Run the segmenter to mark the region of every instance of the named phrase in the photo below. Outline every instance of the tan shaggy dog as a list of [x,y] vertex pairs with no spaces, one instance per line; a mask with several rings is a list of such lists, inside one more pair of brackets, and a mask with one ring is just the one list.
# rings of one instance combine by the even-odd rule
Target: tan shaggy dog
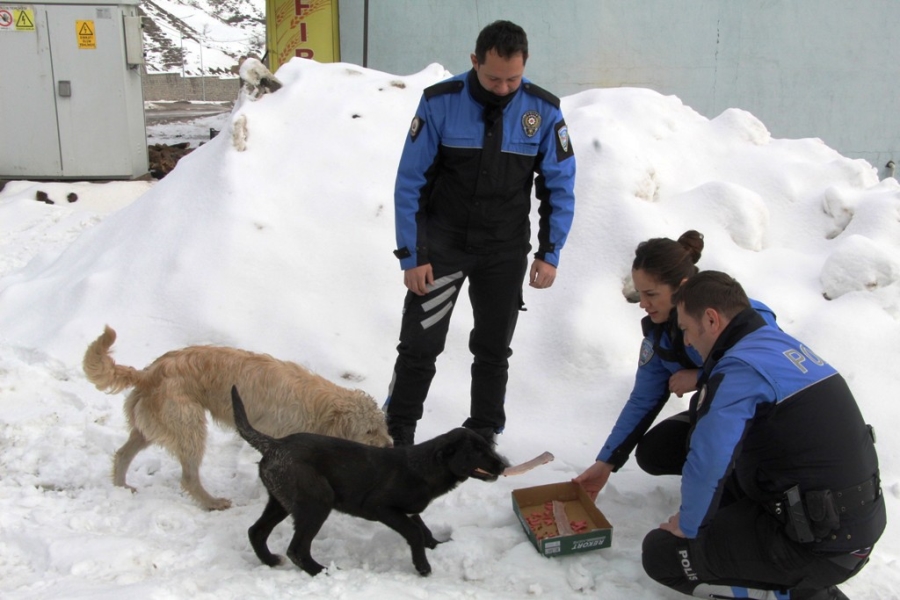
[[253,426],[270,436],[280,438],[293,433],[306,432],[343,438],[374,446],[386,447],[392,445],[383,413],[373,398],[362,391],[343,388],[294,363],[278,360],[270,356],[226,347],[194,346],[166,353],[142,370],[116,364],[109,353],[117,334],[108,325],[102,335],[89,346],[84,356],[83,367],[88,379],[100,390],[114,394],[133,387],[125,402],[125,412],[131,431],[128,441],[116,452],[113,469],[113,484],[135,490],[126,484],[126,472],[137,453],[154,443],[162,446],[178,458],[182,467],[181,486],[207,510],[227,509],[231,504],[228,499],[212,497],[200,483],[199,469],[205,450],[207,433],[206,410],[218,424],[234,427],[231,387],[237,385],[245,401],[247,413]]

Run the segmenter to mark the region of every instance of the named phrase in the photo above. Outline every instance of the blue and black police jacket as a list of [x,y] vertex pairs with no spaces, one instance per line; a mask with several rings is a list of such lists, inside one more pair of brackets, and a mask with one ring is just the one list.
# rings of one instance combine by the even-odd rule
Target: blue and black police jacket
[[[693,427],[681,488],[680,528],[688,538],[695,538],[715,517],[727,480],[737,481],[738,493],[766,506],[796,484],[808,509],[807,493],[832,491],[841,526],[809,544],[817,552],[850,552],[874,545],[885,527],[886,515],[878,481],[878,462],[873,438],[847,385],[839,373],[804,344],[767,323],[750,308],[735,316],[718,338],[703,367],[699,389],[690,402]],[[842,498],[864,488],[874,492],[844,506]]]
[[[669,378],[677,371],[688,368],[699,369],[702,364],[702,358],[693,348],[684,346],[682,331],[678,328],[676,313],[673,309],[666,323],[654,324],[648,316],[642,319],[644,338],[641,346],[639,363],[632,391],[611,432],[596,459],[612,464],[616,471],[626,462],[637,444],[650,427],[670,397]],[[766,321],[777,327],[775,313],[762,302],[751,300],[751,306],[761,314]]]
[[566,124],[559,106],[559,99],[525,79],[502,110],[502,120],[486,128],[486,107],[475,100],[468,88],[479,84],[474,70],[429,87],[424,91],[405,142],[395,184],[395,224],[397,247],[395,253],[403,270],[429,263],[429,238],[440,238],[441,243],[472,253],[490,253],[517,248],[529,249],[531,240],[530,220],[532,188],[540,202],[537,257],[556,267],[572,222],[574,211],[575,159]]

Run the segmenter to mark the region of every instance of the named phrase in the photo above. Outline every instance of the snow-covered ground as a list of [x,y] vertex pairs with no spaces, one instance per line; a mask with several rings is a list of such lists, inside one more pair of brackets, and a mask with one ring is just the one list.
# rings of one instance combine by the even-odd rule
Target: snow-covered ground
[[[682,597],[648,579],[639,564],[641,538],[679,508],[679,481],[644,475],[632,461],[613,477],[596,502],[614,526],[613,547],[561,558],[545,559],[531,546],[512,512],[510,493],[515,488],[570,480],[592,462],[629,393],[638,359],[641,309],[625,301],[634,248],[640,240],[697,229],[707,236],[701,268],[728,271],[777,312],[780,325],[838,368],[848,380],[867,420],[875,425],[890,524],[865,571],[841,588],[853,599],[900,599],[898,515],[900,511],[900,441],[890,434],[900,423],[896,404],[900,300],[900,183],[879,179],[871,164],[843,157],[817,139],[772,139],[762,122],[738,108],[708,120],[674,98],[641,89],[592,90],[562,99],[578,162],[576,221],[552,289],[524,288],[526,306],[513,345],[507,428],[497,449],[516,463],[549,449],[557,460],[525,475],[488,484],[470,480],[429,507],[422,516],[446,542],[428,553],[434,573],[426,579],[415,574],[405,541],[382,525],[333,513],[313,544],[313,554],[330,572],[313,579],[290,564],[272,569],[258,563],[245,534],[265,506],[265,493],[255,472],[258,455],[234,433],[214,427],[201,473],[210,491],[235,501],[229,511],[205,513],[180,491],[178,463],[156,447],[139,454],[128,476],[138,493],[111,486],[111,456],[127,437],[122,407],[125,394],[104,395],[86,381],[79,362],[86,347],[108,323],[117,330],[116,359],[139,368],[170,349],[203,342],[235,346],[302,363],[331,379],[383,399],[391,376],[404,290],[394,250],[392,184],[404,136],[422,89],[448,75],[437,64],[409,77],[295,59],[278,70],[284,89],[189,127],[223,132],[195,151],[161,182],[66,183],[10,182],[0,193],[0,594],[12,600],[59,598],[381,598],[440,599],[537,598],[672,599]],[[468,306],[463,293],[419,431],[423,439],[460,424],[468,414]],[[273,550],[284,552],[292,530],[285,522],[270,539]],[[235,148],[231,128],[245,120],[246,150]],[[687,400],[673,398],[663,416],[685,409]],[[151,133],[160,143],[179,135],[174,128]],[[36,191],[44,191],[55,204],[36,202]]]

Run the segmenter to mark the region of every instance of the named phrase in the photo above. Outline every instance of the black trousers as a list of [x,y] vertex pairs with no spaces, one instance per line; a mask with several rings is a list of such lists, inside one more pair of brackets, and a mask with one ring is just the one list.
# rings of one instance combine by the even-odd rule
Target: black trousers
[[423,415],[423,406],[436,370],[436,359],[444,349],[451,316],[463,283],[468,279],[468,292],[475,322],[469,338],[469,348],[472,354],[470,415],[463,425],[473,428],[491,428],[496,432],[502,431],[506,421],[504,405],[508,375],[508,360],[512,353],[510,346],[522,305],[522,288],[527,268],[527,248],[489,254],[473,254],[449,248],[430,248],[430,257],[436,283],[427,295],[419,296],[407,291],[393,376],[385,408],[391,425],[414,426]]
[[646,432],[636,446],[635,458],[641,469],[652,475],[681,475],[683,466],[687,457],[690,422],[689,412],[685,411],[672,416],[664,420]]
[[646,573],[657,582],[688,595],[703,591],[706,597],[737,598],[763,597],[750,595],[746,590],[817,590],[841,583],[851,577],[866,563],[864,559],[851,566],[844,566],[791,540],[784,534],[782,525],[753,500],[743,499],[719,509],[712,522],[698,538],[691,540],[677,537],[661,529],[652,530],[643,540],[642,561]]

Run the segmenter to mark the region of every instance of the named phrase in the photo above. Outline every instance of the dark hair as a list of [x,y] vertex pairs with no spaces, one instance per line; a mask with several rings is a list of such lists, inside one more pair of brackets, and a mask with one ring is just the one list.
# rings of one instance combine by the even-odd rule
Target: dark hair
[[674,294],[672,300],[673,304],[683,306],[683,312],[695,319],[699,320],[706,309],[711,308],[730,320],[743,310],[751,307],[750,302],[742,286],[732,277],[725,273],[717,271],[703,271],[687,280]]
[[661,283],[666,284],[677,290],[682,281],[697,274],[699,270],[696,265],[700,258],[704,246],[703,235],[695,230],[689,230],[681,235],[677,242],[667,238],[655,238],[642,242],[637,246],[631,270],[642,270]]
[[508,59],[521,52],[523,59],[523,65],[528,59],[528,43],[527,36],[523,28],[509,21],[503,20],[498,20],[484,27],[479,34],[476,42],[475,55],[479,64],[484,64],[488,51],[493,50],[501,57]]

